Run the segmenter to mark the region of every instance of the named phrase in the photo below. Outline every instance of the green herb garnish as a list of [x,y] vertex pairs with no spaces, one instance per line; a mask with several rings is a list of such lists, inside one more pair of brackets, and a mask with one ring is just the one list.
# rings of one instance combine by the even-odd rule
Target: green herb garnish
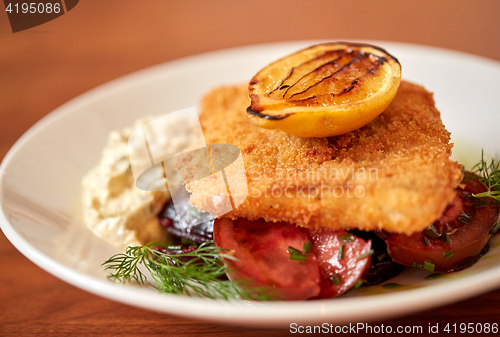
[[453,255],[454,257],[454,251],[452,250],[445,252],[443,255],[444,258],[448,259],[452,257]]
[[340,285],[341,283],[341,279],[339,275],[337,274],[335,274],[329,278],[330,283],[333,285]]
[[465,213],[462,212],[462,216],[461,216],[457,219],[462,223],[467,223],[471,221],[471,218],[469,214]]
[[293,247],[289,246],[288,249],[289,255],[289,259],[292,260],[305,261],[307,260],[307,256],[305,255],[299,250]]
[[430,245],[430,243],[427,237],[424,236],[423,239],[425,246],[429,247]]
[[445,274],[439,273],[436,273],[429,275],[426,277],[425,278],[426,281],[430,281],[435,280],[443,276]]
[[426,260],[425,260],[423,264],[423,269],[427,270],[431,272],[434,272],[435,266],[434,264]]
[[436,229],[432,224],[426,231],[425,229],[425,232],[429,237],[434,238],[439,237],[439,234]]
[[339,260],[342,260],[344,256],[345,249],[345,245],[341,245],[339,251]]
[[450,245],[450,241],[451,243],[449,235],[446,232],[442,234],[442,237],[444,244],[449,245]]
[[305,242],[303,246],[303,253],[309,253],[311,252],[312,244],[309,240],[308,242]]
[[369,251],[361,255],[357,258],[357,262],[358,261],[366,257],[370,256],[374,254],[374,250],[372,249],[369,250]]
[[305,261],[307,260],[307,256],[302,254],[290,254],[289,257],[290,260]]
[[338,236],[338,237],[341,243],[346,243],[353,242],[354,240],[354,236],[350,234],[342,234]]
[[377,256],[377,260],[380,262],[386,258],[387,256],[387,254],[383,252],[378,255]]
[[358,279],[356,283],[355,283],[353,287],[356,289],[360,287],[363,283],[363,280],[359,279]]
[[500,226],[500,222],[496,223],[494,227],[493,227],[491,231],[491,235],[494,235],[498,230]]
[[195,251],[179,254],[167,254],[155,249],[159,247],[169,249],[169,246],[158,242],[154,242],[143,246],[127,247],[125,254],[116,254],[102,264],[106,270],[111,270],[110,279],[122,282],[134,281],[140,284],[149,283],[145,274],[139,269],[140,265],[144,266],[156,283],[154,287],[163,292],[191,296],[201,296],[216,299],[237,299],[241,297],[248,299],[255,298],[240,287],[238,282],[224,281],[218,279],[226,274],[227,270],[222,260],[237,261],[235,257],[225,253],[223,249],[214,246],[212,242],[203,243]]
[[473,173],[479,176],[479,180],[481,183],[488,191],[476,194],[473,194],[474,197],[479,198],[488,197],[497,201],[500,202],[500,160],[498,161],[492,159],[489,165],[484,159],[484,149],[481,153],[481,158],[480,162],[475,165],[472,169]]

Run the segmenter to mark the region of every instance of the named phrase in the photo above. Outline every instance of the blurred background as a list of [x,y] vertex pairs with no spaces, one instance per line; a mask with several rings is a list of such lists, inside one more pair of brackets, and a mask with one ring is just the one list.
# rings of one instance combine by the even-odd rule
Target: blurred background
[[[38,120],[63,103],[99,85],[126,74],[160,63],[195,54],[221,49],[254,44],[307,39],[351,40],[384,40],[436,46],[474,54],[500,61],[500,0],[442,0],[386,0],[330,1],[326,0],[246,1],[199,0],[182,1],[138,0],[84,0],[65,15],[42,25],[17,33],[12,33],[4,7],[0,4],[0,158],[4,157],[7,151],[22,134]],[[64,284],[36,267],[18,253],[0,233],[0,269],[12,271],[0,276],[3,289],[20,285],[17,273],[35,273],[41,281],[34,286],[67,288],[67,294],[115,310],[135,310],[97,298]],[[35,298],[8,302],[9,297],[4,289],[0,291],[2,305],[17,303],[9,317],[13,317],[32,305]],[[461,303],[462,308],[472,307],[483,301],[486,297]],[[490,295],[500,299],[499,290]],[[60,305],[65,306],[62,298]]]

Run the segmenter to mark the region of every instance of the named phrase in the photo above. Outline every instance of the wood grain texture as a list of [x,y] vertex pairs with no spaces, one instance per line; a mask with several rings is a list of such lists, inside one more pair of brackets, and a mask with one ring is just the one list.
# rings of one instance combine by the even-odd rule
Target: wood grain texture
[[[44,25],[13,34],[0,4],[0,154],[2,158],[17,139],[38,120],[63,103],[96,86],[136,70],[181,57],[219,49],[261,43],[307,39],[328,39],[332,40],[367,39],[417,43],[453,49],[500,60],[500,1],[494,0],[475,2],[462,0],[448,1],[419,0],[399,1],[380,0],[376,2],[365,0],[353,2],[283,0],[277,1],[191,1],[83,0],[69,13]],[[37,267],[19,253],[1,234],[0,242],[0,336],[47,335],[53,336],[122,335],[177,336],[200,335],[219,336],[290,335],[288,330],[257,329],[219,325],[147,311],[109,301],[68,285]],[[500,289],[465,301],[406,317],[372,323],[392,326],[473,322],[500,322]]]

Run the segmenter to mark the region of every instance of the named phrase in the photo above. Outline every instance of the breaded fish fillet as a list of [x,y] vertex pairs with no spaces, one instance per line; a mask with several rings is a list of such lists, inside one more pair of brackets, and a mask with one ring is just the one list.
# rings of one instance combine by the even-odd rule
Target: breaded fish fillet
[[[441,216],[446,206],[454,198],[454,189],[462,178],[461,166],[449,159],[451,154],[450,133],[443,127],[439,111],[435,108],[432,94],[420,86],[403,81],[393,102],[380,116],[362,128],[340,136],[325,138],[300,138],[278,131],[262,129],[254,125],[247,116],[246,109],[249,104],[246,85],[217,88],[208,94],[202,101],[201,123],[207,143],[232,144],[240,147],[245,165],[248,185],[248,197],[239,207],[224,216],[231,218],[243,217],[253,220],[262,218],[268,221],[286,221],[315,230],[323,229],[346,230],[352,229],[371,230],[382,229],[393,232],[410,234],[424,229]],[[200,182],[188,187],[192,192],[190,203],[202,209],[213,196]]]

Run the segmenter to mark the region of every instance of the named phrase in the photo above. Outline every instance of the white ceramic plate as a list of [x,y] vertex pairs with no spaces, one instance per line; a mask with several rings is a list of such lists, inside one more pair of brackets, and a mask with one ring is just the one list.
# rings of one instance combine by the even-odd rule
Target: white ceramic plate
[[[253,46],[209,53],[159,65],[119,79],[95,89],[67,103],[37,123],[14,145],[2,163],[0,187],[1,209],[0,220],[3,231],[16,248],[40,267],[69,283],[93,293],[124,303],[163,312],[226,323],[267,326],[288,326],[293,322],[298,324],[364,322],[406,314],[470,297],[500,286],[500,236],[496,237],[493,249],[472,268],[434,281],[424,281],[426,274],[415,270],[410,270],[390,281],[405,285],[396,291],[387,290],[379,286],[352,291],[342,297],[330,300],[300,302],[250,303],[242,301],[225,302],[162,294],[132,285],[119,285],[108,281],[100,263],[118,251],[85,229],[78,211],[81,177],[97,162],[109,131],[131,125],[138,117],[174,111],[197,104],[204,93],[214,86],[248,81],[261,67],[278,58],[316,42],[310,41]],[[500,107],[498,100],[499,63],[478,57],[440,49],[398,43],[372,42],[385,48],[402,62],[403,78],[422,84],[435,93],[435,98],[446,126],[453,134],[457,144],[454,156],[469,165],[479,159],[481,147],[491,155],[500,156],[498,129],[500,122]]]

